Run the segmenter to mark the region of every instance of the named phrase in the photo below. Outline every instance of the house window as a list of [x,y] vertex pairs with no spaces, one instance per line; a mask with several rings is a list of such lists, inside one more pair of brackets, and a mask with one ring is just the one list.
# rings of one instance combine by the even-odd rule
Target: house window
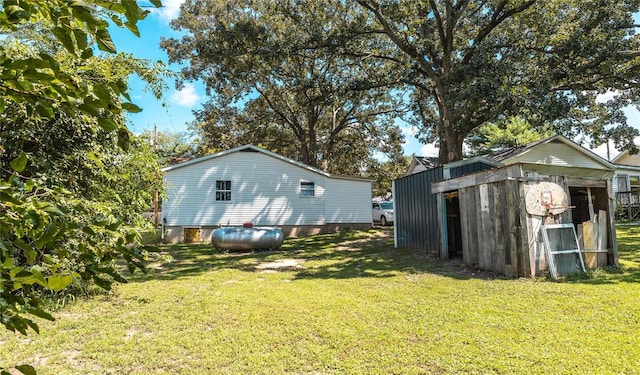
[[617,178],[618,188],[618,192],[627,192],[630,190],[628,176],[626,175],[619,175]]
[[640,176],[629,176],[629,183],[630,187],[629,191],[633,192],[634,193],[638,193],[640,190]]
[[231,201],[231,181],[229,180],[217,180],[216,183],[216,191],[215,200],[218,201]]
[[315,195],[315,182],[301,181],[300,184],[300,196],[303,197],[314,197]]

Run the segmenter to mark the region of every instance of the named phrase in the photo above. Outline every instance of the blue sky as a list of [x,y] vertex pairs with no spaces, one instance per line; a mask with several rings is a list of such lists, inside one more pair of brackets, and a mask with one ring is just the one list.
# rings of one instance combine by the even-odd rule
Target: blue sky
[[[128,115],[128,128],[138,134],[146,130],[152,130],[156,125],[159,131],[172,132],[188,131],[188,125],[194,120],[193,110],[199,109],[206,100],[204,85],[197,82],[186,84],[182,91],[177,91],[173,80],[168,82],[169,89],[159,102],[151,93],[144,91],[144,86],[140,80],[136,78],[130,81],[130,92],[133,102],[144,109],[141,113]],[[185,0],[163,0],[164,7],[159,10],[154,9],[151,15],[139,24],[141,37],[139,38],[127,30],[111,27],[110,31],[119,52],[131,53],[136,57],[155,61],[159,60],[168,63],[168,58],[165,52],[159,46],[160,38],[179,37],[178,33],[170,28],[169,21],[177,16],[180,4]],[[413,130],[407,127],[403,129],[406,140],[404,150],[406,155],[414,154],[418,156],[436,156],[438,151],[433,145],[423,145],[413,137]],[[630,123],[637,127],[640,126],[640,112],[631,108],[626,111]],[[606,144],[593,151],[606,158]],[[168,66],[175,71],[179,71],[180,66],[175,64]],[[611,157],[617,156],[617,151],[611,146]],[[139,3],[144,6],[144,0]],[[636,139],[637,144],[640,139]]]

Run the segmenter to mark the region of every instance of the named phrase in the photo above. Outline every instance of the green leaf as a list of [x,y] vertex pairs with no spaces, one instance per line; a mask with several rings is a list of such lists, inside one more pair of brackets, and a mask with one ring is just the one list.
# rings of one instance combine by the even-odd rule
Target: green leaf
[[119,282],[122,283],[128,283],[128,281],[118,273],[115,269],[111,268],[101,268],[96,271],[101,272],[110,275],[114,280]]
[[64,289],[70,285],[73,281],[73,277],[70,275],[53,275],[48,277],[47,283],[49,288],[54,291],[60,291]]
[[32,267],[31,268],[32,278],[34,279],[36,283],[44,287],[47,287],[47,283],[46,279],[42,273],[44,271],[43,267],[37,265]]
[[65,214],[61,209],[51,203],[47,202],[46,201],[42,208],[41,209],[46,212],[53,215],[58,216],[64,216]]
[[38,325],[36,323],[29,319],[24,319],[25,323],[31,328],[38,334],[40,333]]
[[111,282],[110,282],[99,277],[95,275],[93,275],[92,278],[96,285],[103,289],[107,290],[111,290]]
[[36,105],[36,109],[39,115],[45,118],[49,119],[53,118],[55,114],[52,108],[51,107],[40,102],[39,101]]
[[34,309],[30,309],[28,310],[31,314],[46,320],[53,321],[56,319],[51,315],[40,308],[36,308]]
[[97,153],[92,151],[87,153],[87,158],[92,161],[101,168],[104,168],[104,165],[101,160]]
[[79,109],[86,113],[90,115],[96,116],[100,115],[100,108],[93,103],[88,101],[79,106]]
[[17,5],[8,5],[4,4],[4,12],[6,15],[8,20],[12,23],[17,23],[23,20],[27,20],[30,18],[30,14],[26,10],[21,7]]
[[163,6],[161,0],[150,0],[150,1],[154,6],[159,8]]
[[16,370],[17,370],[26,375],[37,375],[36,371],[33,366],[27,365],[19,365],[21,366],[16,366]]
[[117,143],[119,147],[125,151],[129,149],[130,141],[130,135],[129,131],[125,128],[120,128],[118,132],[118,139]]
[[123,104],[122,102],[122,108],[131,113],[138,113],[142,111],[142,109],[136,105],[132,103],[128,102],[124,102]]
[[118,125],[114,120],[106,118],[98,118],[98,123],[104,130],[109,132],[112,131],[116,130],[118,127]]
[[[127,24],[133,24],[135,27],[135,23],[140,19],[140,9],[135,1],[122,1],[122,5],[124,5],[125,9],[125,15],[128,21]],[[139,36],[139,34],[135,35]]]
[[[37,251],[33,249],[29,249],[28,251],[24,251],[24,255],[26,259],[27,264],[31,265],[32,264],[34,263],[37,256]],[[29,276],[31,275],[29,272]]]
[[75,54],[75,46],[73,40],[71,36],[71,31],[67,28],[59,27],[55,27],[52,32],[65,48],[69,53]]
[[53,72],[57,75],[59,74],[60,70],[60,66],[58,62],[50,55],[45,53],[40,53],[39,55],[42,60],[48,63],[48,67],[53,70]]
[[82,59],[87,59],[93,56],[93,51],[91,48],[87,48],[82,51],[81,56]]
[[88,49],[88,36],[86,32],[84,30],[75,28],[74,30],[73,28],[73,34],[74,34],[78,49],[83,51],[87,49]]
[[140,37],[140,33],[138,28],[137,25],[130,22],[126,22],[125,24],[126,28],[130,30],[132,33],[138,37]]
[[112,53],[117,53],[114,42],[112,40],[110,35],[107,30],[101,29],[96,31],[96,39],[98,46],[100,50]]
[[16,158],[11,161],[10,164],[12,170],[19,173],[24,171],[26,167],[28,159],[26,153],[23,151],[21,151],[20,155]]
[[55,222],[51,222],[47,227],[47,229],[42,234],[35,242],[36,248],[41,249],[44,247],[54,239],[56,234],[57,234],[57,226]]
[[86,226],[82,228],[82,232],[86,233],[87,234],[92,236],[96,235],[96,233],[90,226]]
[[110,19],[115,25],[119,27],[123,27],[122,19],[121,21],[120,18],[115,15],[112,15]]
[[109,89],[106,85],[95,85],[93,88],[93,93],[100,99],[104,101],[110,102],[112,99],[111,95],[111,91]]

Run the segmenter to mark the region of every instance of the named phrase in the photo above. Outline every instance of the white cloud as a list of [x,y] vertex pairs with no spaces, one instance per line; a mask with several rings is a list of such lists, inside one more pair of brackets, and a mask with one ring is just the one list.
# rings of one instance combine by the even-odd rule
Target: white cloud
[[599,103],[605,103],[609,101],[610,100],[615,99],[618,94],[618,92],[616,91],[608,91],[604,94],[598,95],[596,98],[596,102]]
[[401,126],[400,128],[402,133],[406,138],[415,137],[415,136],[417,132],[415,128],[411,126]]
[[[607,151],[607,147],[606,143],[603,144],[593,149],[591,149],[591,151],[605,159],[607,159],[608,158]],[[614,147],[612,142],[610,142],[609,151],[609,158],[613,158],[617,155],[617,151]]]
[[438,156],[439,152],[439,150],[434,143],[430,143],[422,146],[419,151],[419,154],[416,156]]
[[181,106],[188,107],[192,107],[199,102],[201,98],[197,93],[194,86],[188,83],[179,91],[175,91],[171,96],[171,102]]
[[181,4],[185,2],[185,0],[162,0],[163,7],[159,9],[154,9],[153,12],[159,15],[160,18],[167,22],[177,17]]

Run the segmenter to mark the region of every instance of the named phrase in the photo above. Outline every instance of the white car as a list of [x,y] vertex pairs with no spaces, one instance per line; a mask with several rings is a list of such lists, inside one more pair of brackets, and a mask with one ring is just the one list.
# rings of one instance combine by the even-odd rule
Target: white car
[[394,213],[393,202],[384,201],[382,202],[372,202],[372,206],[373,220],[375,222],[379,222],[383,226],[394,223]]

